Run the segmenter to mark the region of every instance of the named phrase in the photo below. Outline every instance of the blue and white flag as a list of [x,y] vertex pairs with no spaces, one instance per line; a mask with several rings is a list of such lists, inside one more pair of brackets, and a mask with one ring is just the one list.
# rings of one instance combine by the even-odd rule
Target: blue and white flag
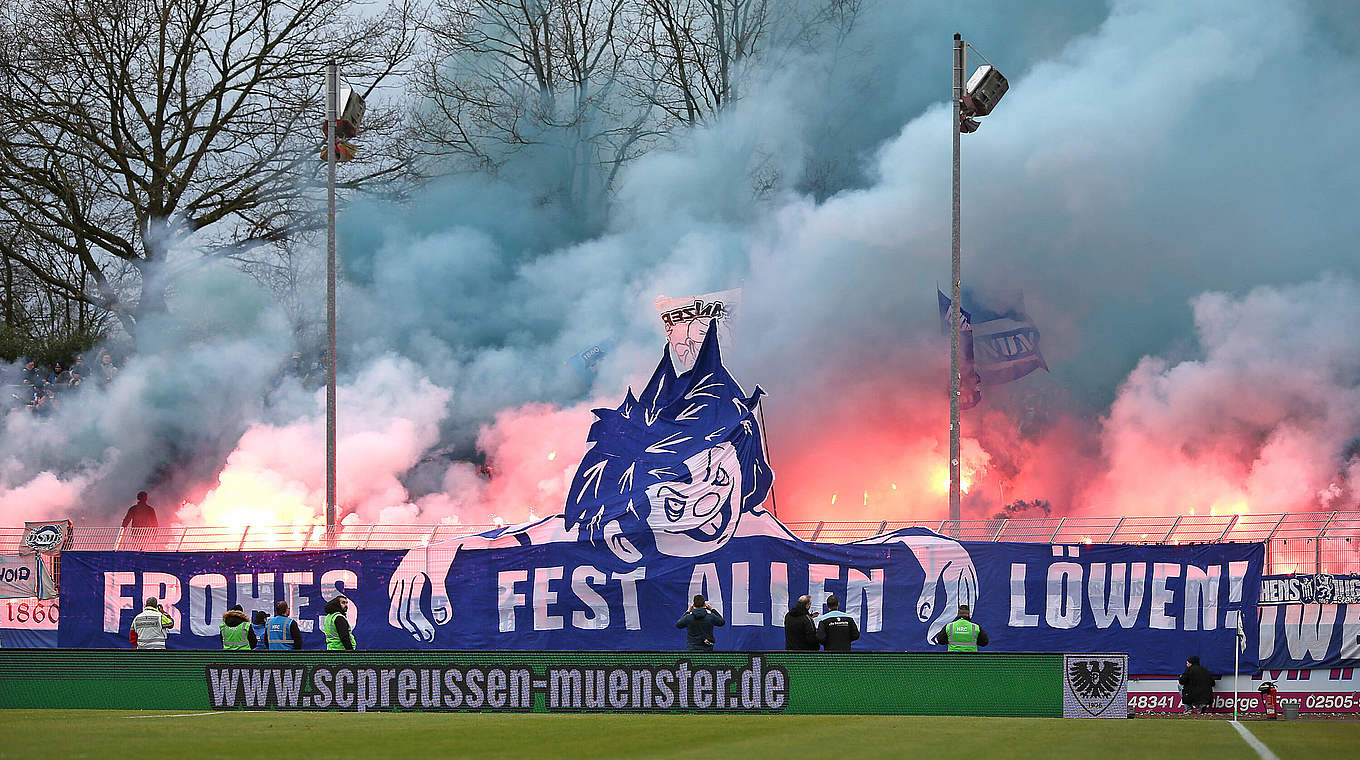
[[[1039,348],[1040,332],[1024,310],[1022,295],[1018,295],[1007,309],[992,304],[982,307],[966,289],[963,296],[964,313],[972,328],[972,343],[977,371],[984,385],[997,385],[1014,381],[1038,369],[1049,370]],[[947,318],[951,300],[937,291],[943,321]]]
[[598,372],[598,365],[609,352],[613,350],[615,345],[614,341],[606,339],[589,347],[567,359],[565,363],[570,367],[580,381],[589,389],[593,384]]

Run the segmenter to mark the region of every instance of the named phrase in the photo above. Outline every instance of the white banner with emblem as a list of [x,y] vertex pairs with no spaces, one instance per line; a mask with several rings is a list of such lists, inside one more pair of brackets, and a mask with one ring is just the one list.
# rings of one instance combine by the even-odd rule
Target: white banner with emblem
[[1064,654],[1063,679],[1063,713],[1065,718],[1128,718],[1128,655],[1124,653],[1099,653],[1095,654]]

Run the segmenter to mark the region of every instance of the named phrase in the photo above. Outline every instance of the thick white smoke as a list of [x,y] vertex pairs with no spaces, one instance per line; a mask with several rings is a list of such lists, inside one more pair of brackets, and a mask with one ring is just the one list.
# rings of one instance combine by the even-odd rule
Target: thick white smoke
[[[1355,504],[1357,415],[1356,240],[1360,230],[1352,127],[1360,110],[1360,47],[1340,30],[1360,27],[1356,10],[1320,2],[1115,2],[1106,14],[1085,3],[988,3],[942,15],[883,0],[868,3],[849,38],[824,56],[782,56],[722,118],[631,164],[596,226],[539,203],[535,187],[464,177],[435,184],[408,205],[352,204],[342,214],[340,497],[350,520],[400,522],[515,520],[556,511],[582,449],[592,406],[613,405],[654,366],[663,343],[652,299],[743,286],[742,323],[724,354],[738,379],[770,391],[764,410],[780,517],[814,519],[938,518],[945,511],[948,342],[938,334],[933,289],[949,282],[949,58],[952,33],[960,30],[1010,76],[1011,91],[978,133],[964,136],[964,282],[983,295],[1021,289],[1053,372],[990,389],[964,420],[968,516],[988,516],[1014,500],[1048,500],[1055,511],[1116,513],[1335,508]],[[66,514],[112,523],[144,484],[184,522],[308,523],[320,515],[324,498],[322,398],[276,374],[293,347],[286,321],[247,280],[218,268],[188,278],[163,325],[150,325],[115,387],[83,396],[49,418],[9,417],[0,446],[0,499],[8,522]],[[563,361],[605,338],[616,344],[586,389]]]

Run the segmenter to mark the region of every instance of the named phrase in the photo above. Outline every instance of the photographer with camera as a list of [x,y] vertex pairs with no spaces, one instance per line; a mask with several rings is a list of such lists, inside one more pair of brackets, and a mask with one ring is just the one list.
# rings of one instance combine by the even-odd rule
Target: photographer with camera
[[677,621],[676,627],[686,629],[687,651],[712,652],[715,644],[714,627],[723,626],[725,622],[721,615],[708,604],[703,595],[694,595],[692,606]]
[[816,651],[820,649],[820,644],[815,619],[819,613],[810,609],[812,598],[808,595],[803,595],[797,599],[796,603],[784,617],[786,651]]

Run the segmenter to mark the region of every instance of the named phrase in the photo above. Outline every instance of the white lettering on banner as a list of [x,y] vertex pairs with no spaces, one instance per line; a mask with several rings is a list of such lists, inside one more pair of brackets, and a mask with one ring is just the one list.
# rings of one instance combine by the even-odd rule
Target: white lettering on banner
[[179,578],[171,574],[156,572],[142,572],[142,594],[143,598],[156,597],[160,601],[162,610],[173,620],[173,627],[166,633],[177,635],[183,632],[182,619],[177,606],[181,600],[183,595],[181,582]]
[[189,603],[189,624],[191,633],[198,636],[211,636],[220,634],[220,621],[227,608],[227,580],[224,575],[213,573],[205,573],[192,576],[188,581]]
[[515,610],[525,604],[526,598],[524,594],[515,592],[515,588],[517,584],[528,582],[529,575],[527,570],[500,571],[497,575],[499,623],[499,632],[511,632],[516,630],[516,615]]
[[1203,611],[1202,630],[1216,630],[1218,620],[1218,594],[1222,567],[1217,565],[1211,566],[1205,570],[1189,564],[1186,568],[1185,585],[1185,607],[1186,611],[1183,627],[1186,631],[1201,630],[1201,610]]
[[[1147,601],[1149,627],[1154,629],[1194,631],[1236,627],[1237,610],[1223,610],[1224,567],[1220,564],[1203,567],[1173,563],[1156,563],[1150,568],[1146,562],[1120,563],[1095,562],[1085,565],[1071,560],[1073,553],[1054,546],[1054,560],[1046,568],[1043,581],[1043,625],[1060,630],[1081,626],[1087,602],[1096,628],[1105,630],[1117,623],[1124,629],[1135,628]],[[1028,564],[1011,563],[1008,627],[1032,628],[1040,626],[1040,613],[1027,610],[1031,582]],[[1228,565],[1227,606],[1240,605],[1248,562],[1232,562]],[[1173,579],[1185,578],[1179,588],[1172,585]],[[1147,576],[1150,569],[1153,576],[1149,585]]]
[[1026,603],[1025,582],[1027,567],[1022,563],[1012,563],[1010,575],[1010,612],[1008,625],[1012,627],[1038,627],[1038,615],[1026,612]]
[[[848,574],[846,597],[844,608],[847,614],[863,622],[863,631],[867,633],[881,631],[883,623],[883,601],[885,589],[885,571],[881,568],[874,568],[867,574],[855,569],[849,569]],[[867,607],[867,612],[861,613]]]
[[1051,628],[1068,629],[1077,627],[1081,620],[1081,586],[1083,582],[1083,569],[1081,565],[1070,562],[1058,562],[1050,565],[1047,572],[1046,622]]
[[[358,614],[358,606],[351,595],[358,590],[358,578],[355,572],[348,570],[330,570],[322,573],[320,583],[323,602],[328,602],[337,596],[344,595],[350,600],[346,612],[346,617],[352,628],[357,624]],[[316,625],[320,626],[325,617],[324,613],[316,618]]]
[[627,573],[613,573],[612,579],[621,584],[624,606],[625,624],[626,630],[641,630],[640,613],[637,591],[637,583],[645,578],[646,567],[639,567]]
[[589,616],[582,610],[573,611],[572,616],[573,627],[584,630],[600,630],[608,627],[610,620],[610,610],[603,597],[592,587],[591,582],[602,585],[606,580],[605,573],[589,564],[576,567],[572,575],[572,591],[590,610]]
[[1303,660],[1306,653],[1313,661],[1324,660],[1331,639],[1336,616],[1337,607],[1333,605],[1290,605],[1285,608],[1284,625],[1286,642],[1291,659],[1296,660]]
[[1095,563],[1091,565],[1088,592],[1096,628],[1105,629],[1117,620],[1122,628],[1133,628],[1142,605],[1145,587],[1146,563],[1109,563],[1109,583],[1106,584],[1106,563]]
[[[172,574],[156,572],[110,571],[104,573],[104,632],[119,633],[126,629],[126,620],[141,610],[147,597],[156,596],[176,624],[171,633],[188,633],[195,636],[214,637],[219,634],[219,624],[230,603],[240,604],[249,618],[255,610],[274,615],[275,598],[289,602],[291,615],[296,618],[302,631],[311,632],[318,630],[324,615],[311,615],[307,610],[314,607],[313,588],[316,576],[315,571],[246,573],[237,573],[230,576],[218,573],[198,573],[184,580]],[[354,571],[339,569],[321,572],[320,590],[323,602],[358,589],[358,576]],[[352,625],[358,621],[358,607],[352,599],[346,614]],[[139,589],[140,596],[133,596],[128,587]],[[179,608],[181,600],[188,602],[186,610]]]
[[694,566],[689,586],[687,599],[692,599],[696,595],[702,594],[707,602],[722,616],[724,609],[722,590],[715,563],[701,563]]
[[739,562],[733,564],[732,569],[733,578],[732,587],[732,611],[730,623],[739,626],[764,626],[764,613],[750,611],[750,567],[749,562]]
[[771,623],[783,627],[783,616],[777,612],[789,609],[788,577],[787,564],[778,562],[772,562],[770,568]]
[[1259,635],[1258,644],[1258,657],[1262,663],[1269,659],[1274,652],[1276,631],[1276,623],[1278,608],[1274,606],[1266,605],[1260,607],[1260,616],[1258,630]]
[[315,621],[303,610],[310,605],[309,595],[302,592],[302,588],[313,585],[314,575],[311,571],[300,571],[283,573],[283,579],[285,598],[290,608],[290,615],[298,621],[299,629],[305,633],[313,632]]
[[1360,659],[1360,605],[1348,605],[1342,628],[1342,638],[1339,649],[1339,655],[1341,659],[1346,660]]
[[1172,563],[1154,563],[1149,624],[1151,628],[1172,630],[1176,629],[1176,619],[1166,614],[1166,608],[1174,602],[1175,592],[1167,587],[1168,578],[1181,576],[1181,565]]
[[825,588],[825,581],[830,580],[836,580],[840,579],[841,569],[839,565],[823,564],[809,564],[808,568],[809,578],[809,588],[808,593],[811,598],[811,610],[820,611],[824,605],[828,593]]
[[[505,634],[518,630],[521,623],[535,631],[562,630],[569,619],[571,627],[582,630],[601,630],[618,620],[617,613],[601,590],[609,583],[619,583],[625,629],[641,630],[637,584],[646,577],[646,567],[610,575],[588,564],[570,569],[560,566],[498,571],[497,578],[498,631]],[[731,625],[761,627],[771,623],[780,625],[789,600],[787,563],[770,562],[769,608],[761,596],[763,584],[753,583],[751,562],[737,562],[726,565],[718,563],[699,563],[692,566],[685,602],[700,593]],[[862,632],[877,632],[883,629],[887,573],[882,567],[862,570],[834,565],[810,565],[809,588],[824,600],[829,587],[842,597],[842,609],[859,619]],[[532,615],[520,618],[520,610],[532,610]]]
[[256,610],[265,611],[270,617],[274,614],[275,602],[274,573],[263,573],[259,574],[236,574],[236,603],[242,604],[244,610],[249,614]]
[[560,630],[564,628],[564,618],[560,615],[554,615],[549,612],[549,606],[557,603],[558,593],[551,588],[551,583],[563,579],[564,570],[562,566],[543,568],[536,568],[534,572],[533,595],[534,595],[533,612],[534,630]]
[[104,572],[104,618],[103,629],[105,633],[118,633],[121,629],[121,619],[123,610],[135,611],[141,609],[141,604],[130,597],[124,595],[122,589],[127,586],[136,586],[136,574],[128,571]]

